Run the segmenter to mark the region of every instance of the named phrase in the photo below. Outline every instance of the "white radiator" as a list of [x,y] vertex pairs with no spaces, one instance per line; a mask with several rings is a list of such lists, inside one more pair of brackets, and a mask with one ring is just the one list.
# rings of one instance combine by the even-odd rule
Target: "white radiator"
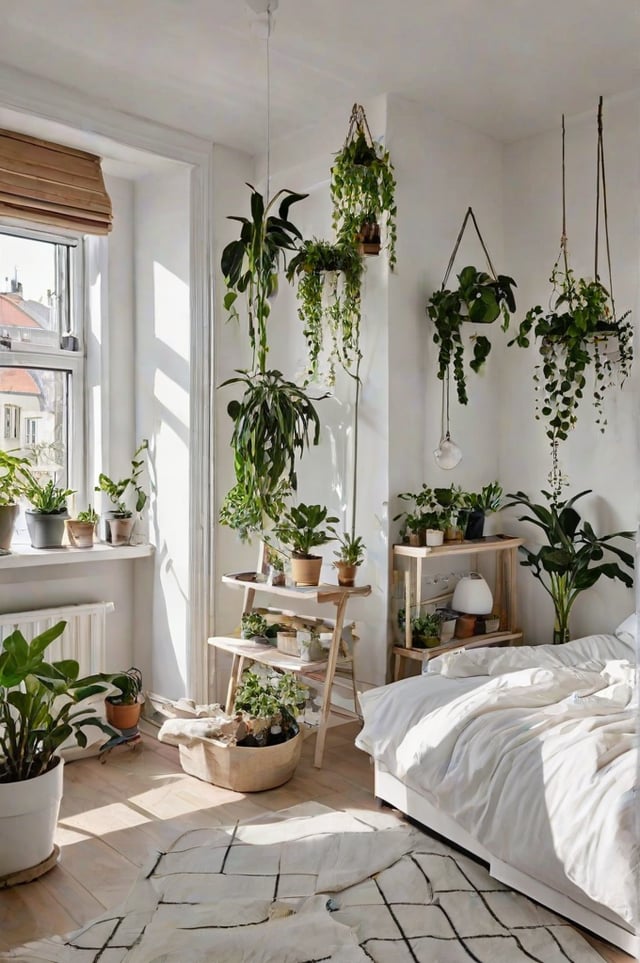
[[0,614],[0,643],[17,628],[29,641],[38,634],[62,620],[68,622],[64,632],[46,651],[46,658],[49,662],[64,659],[74,659],[79,663],[81,676],[105,671],[106,627],[106,615],[114,609],[114,602],[96,602],[14,613]]

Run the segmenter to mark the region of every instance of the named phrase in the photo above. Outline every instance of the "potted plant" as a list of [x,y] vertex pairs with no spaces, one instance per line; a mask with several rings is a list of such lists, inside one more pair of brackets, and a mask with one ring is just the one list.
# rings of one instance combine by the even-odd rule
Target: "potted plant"
[[56,486],[53,478],[43,483],[38,479],[26,462],[22,462],[17,471],[17,475],[21,491],[32,507],[26,511],[26,521],[32,547],[40,549],[60,547],[63,539],[65,518],[68,518],[67,499],[74,491]]
[[64,632],[66,622],[62,621],[28,641],[17,629],[3,641],[0,656],[0,878],[32,870],[29,878],[35,878],[54,864],[54,836],[62,791],[63,760],[58,753],[62,745],[71,735],[81,747],[88,743],[82,728],[95,725],[110,736],[115,735],[90,708],[82,707],[82,700],[105,689],[107,685],[101,676],[79,678],[79,663],[68,659],[57,662],[45,662],[46,649]]
[[75,519],[65,519],[65,525],[70,544],[76,548],[92,548],[94,543],[94,539],[96,527],[99,521],[99,516],[95,511],[93,507],[89,505],[87,509],[78,513]]
[[440,635],[442,620],[441,613],[437,612],[420,614],[411,619],[412,645],[415,648],[431,648],[440,645]]
[[131,469],[129,475],[116,481],[112,479],[104,473],[100,473],[95,491],[104,493],[115,507],[104,514],[105,522],[105,541],[113,545],[120,545],[129,544],[135,523],[134,512],[128,507],[126,498],[129,488],[136,494],[135,511],[138,515],[144,509],[148,496],[139,483],[139,479],[144,469],[144,459],[137,457],[148,450],[148,442],[145,438],[135,451],[131,460]]
[[[463,325],[468,322],[483,324],[491,324],[502,315],[502,330],[507,330],[511,315],[517,310],[513,290],[516,285],[513,279],[504,275],[493,276],[467,265],[457,276],[458,287],[452,290],[444,287],[433,293],[427,304],[427,315],[433,321],[435,328],[433,340],[438,347],[438,377],[443,380],[452,364],[459,403],[465,406],[468,401],[464,364]],[[490,353],[491,343],[485,335],[473,334],[473,356],[469,366],[475,373],[479,371]]]
[[268,635],[269,626],[264,616],[257,612],[247,612],[242,615],[241,620],[241,638],[247,640],[251,640],[263,642],[267,639]]
[[503,490],[497,480],[483,487],[480,493],[467,493],[466,500],[468,511],[464,537],[468,540],[472,540],[482,538],[484,530],[484,522],[487,514],[499,511],[502,504]]
[[266,554],[267,578],[270,585],[282,587],[286,585],[285,572],[285,561],[282,555],[276,549],[269,545],[265,545]]
[[551,306],[547,311],[538,305],[528,310],[515,338],[508,344],[529,347],[532,334],[539,347],[540,359],[534,370],[534,383],[536,387],[536,417],[547,421],[546,433],[552,445],[565,440],[576,423],[579,404],[585,393],[588,368],[592,367],[594,374],[593,404],[596,410],[596,423],[604,433],[606,425],[603,409],[603,402],[606,392],[613,384],[614,367],[618,374],[617,385],[624,383],[629,374],[633,356],[632,346],[633,326],[628,319],[630,311],[616,318],[609,292],[599,280],[576,279],[567,262],[565,253],[564,269],[559,269],[557,261],[551,276],[552,290]]
[[106,721],[120,732],[137,728],[142,710],[142,677],[140,672],[136,667],[132,667],[125,672],[108,677],[110,682],[119,692],[105,697]]
[[390,269],[394,269],[396,262],[396,241],[397,235],[394,169],[387,149],[373,141],[363,108],[356,104],[352,110],[347,138],[343,147],[337,154],[331,169],[331,197],[333,205],[333,225],[339,240],[343,239],[350,244],[357,242],[363,254],[378,254],[380,249],[380,225],[385,228]]
[[297,277],[298,316],[303,324],[308,353],[307,378],[314,381],[320,376],[320,360],[326,348],[326,334],[331,342],[328,348],[328,370],[323,380],[329,385],[334,385],[336,363],[350,373],[360,360],[361,283],[363,268],[362,256],[352,241],[342,239],[335,243],[314,239],[304,241],[302,247],[289,263],[286,276],[291,282]]
[[408,534],[409,544],[417,546],[423,545],[436,546],[443,544],[445,530],[450,523],[451,515],[450,507],[445,503],[449,500],[448,489],[432,489],[424,483],[418,493],[405,492],[398,495],[399,500],[413,501],[413,511],[396,514],[393,520],[404,519],[400,532],[400,537],[404,538]]
[[336,559],[334,565],[338,573],[338,585],[351,588],[355,583],[355,579],[358,567],[363,563],[365,555],[365,546],[361,536],[353,536],[350,532],[340,533],[334,529],[330,529],[340,545],[339,551],[334,552]]
[[17,476],[17,472],[21,465],[26,464],[26,459],[16,457],[0,449],[0,555],[9,554],[16,520],[19,512],[18,500],[23,493]]
[[444,540],[451,542],[462,541],[464,533],[464,527],[461,523],[465,517],[464,512],[467,501],[466,493],[462,491],[461,487],[452,483],[448,488],[438,487],[433,490],[433,498],[441,510],[438,528],[444,526]]
[[598,537],[589,522],[583,521],[573,505],[592,490],[586,490],[564,501],[559,501],[549,492],[541,491],[546,503],[535,503],[522,491],[506,495],[511,500],[505,507],[524,505],[532,514],[519,517],[519,521],[531,522],[543,532],[547,542],[535,552],[522,545],[519,549],[525,557],[521,564],[530,568],[552,600],[555,614],[553,643],[564,643],[570,640],[569,619],[572,607],[580,593],[592,587],[602,576],[620,581],[629,588],[633,588],[633,577],[615,561],[602,561],[606,551],[616,557],[633,572],[634,560],[631,554],[610,543],[617,538],[631,539],[635,537],[632,531],[624,531]]
[[232,400],[226,408],[234,423],[232,438],[236,484],[226,496],[220,514],[220,521],[235,529],[243,539],[263,530],[267,519],[276,522],[283,515],[286,499],[297,487],[296,457],[302,455],[305,448],[319,443],[320,421],[312,401],[299,386],[284,379],[280,371],[274,370],[254,374],[238,371],[238,376],[225,381],[222,386],[242,384],[244,392],[241,400]]
[[318,584],[322,565],[322,557],[312,554],[312,549],[327,543],[334,538],[331,528],[324,530],[323,525],[332,525],[340,522],[337,517],[329,516],[327,508],[316,504],[310,505],[301,502],[298,506],[292,506],[284,515],[282,521],[275,525],[274,532],[280,542],[291,549],[292,577],[296,585],[313,586]]
[[[270,313],[270,299],[277,293],[278,272],[289,251],[295,251],[302,236],[298,229],[289,219],[289,211],[292,205],[309,196],[283,189],[266,203],[262,195],[251,185],[247,184],[251,191],[251,217],[233,216],[228,217],[242,225],[239,239],[230,242],[222,252],[221,267],[227,289],[223,304],[232,319],[239,320],[238,299],[240,295],[244,296],[252,355],[251,370],[265,374],[268,349],[267,324]],[[277,215],[272,211],[281,197]]]

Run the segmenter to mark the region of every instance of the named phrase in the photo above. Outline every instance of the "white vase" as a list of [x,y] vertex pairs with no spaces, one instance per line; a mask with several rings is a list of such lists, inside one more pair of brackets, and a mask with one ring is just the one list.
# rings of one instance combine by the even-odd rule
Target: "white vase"
[[426,545],[433,547],[442,545],[444,540],[444,531],[437,529],[426,529]]
[[63,791],[63,761],[60,757],[54,768],[36,778],[9,783],[0,783],[0,878],[37,866],[51,855],[54,847],[54,837]]

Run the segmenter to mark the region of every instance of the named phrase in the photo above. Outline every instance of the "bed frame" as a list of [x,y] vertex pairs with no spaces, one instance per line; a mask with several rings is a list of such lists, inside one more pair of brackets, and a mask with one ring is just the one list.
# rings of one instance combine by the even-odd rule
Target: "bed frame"
[[627,923],[611,910],[589,899],[581,890],[567,879],[566,892],[560,892],[497,859],[450,816],[439,810],[419,792],[404,784],[375,760],[375,794],[377,798],[396,808],[425,827],[450,841],[488,864],[490,875],[555,912],[617,946],[635,958],[640,956],[640,939]]

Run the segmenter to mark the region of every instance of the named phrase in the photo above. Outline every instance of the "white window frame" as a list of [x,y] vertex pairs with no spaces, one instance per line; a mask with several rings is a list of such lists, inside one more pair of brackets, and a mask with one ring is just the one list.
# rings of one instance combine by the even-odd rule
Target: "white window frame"
[[3,406],[3,423],[4,427],[3,440],[5,444],[8,441],[19,441],[21,428],[20,421],[20,406],[6,402]]
[[[69,351],[42,345],[42,350],[22,350],[13,343],[11,350],[0,346],[0,366],[49,369],[70,374],[67,410],[67,445],[68,487],[76,491],[76,504],[87,504],[86,428],[85,337],[86,300],[84,290],[85,238],[77,233],[64,231],[40,230],[21,222],[0,218],[0,232],[37,241],[44,241],[65,246],[69,251],[68,288],[65,310],[65,316],[60,333],[67,329],[78,338],[78,351]],[[55,266],[59,284],[62,271],[59,261]]]

